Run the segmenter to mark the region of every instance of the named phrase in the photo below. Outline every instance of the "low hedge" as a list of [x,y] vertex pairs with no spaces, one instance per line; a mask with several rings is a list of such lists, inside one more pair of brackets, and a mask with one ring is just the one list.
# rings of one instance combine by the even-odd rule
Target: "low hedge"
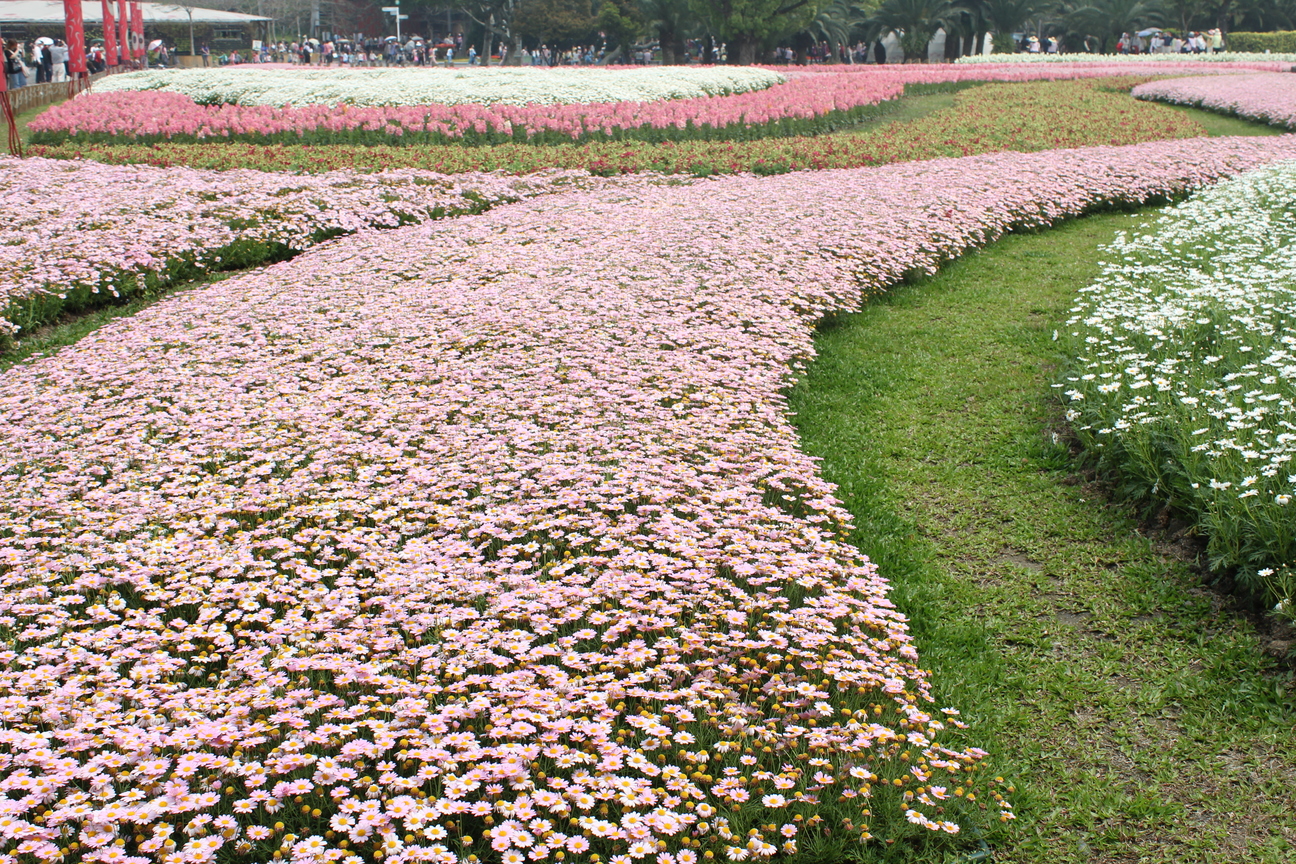
[[1276,31],[1272,32],[1237,32],[1227,34],[1226,45],[1228,50],[1234,52],[1246,52],[1263,53],[1267,50],[1272,53],[1296,53],[1296,31]]

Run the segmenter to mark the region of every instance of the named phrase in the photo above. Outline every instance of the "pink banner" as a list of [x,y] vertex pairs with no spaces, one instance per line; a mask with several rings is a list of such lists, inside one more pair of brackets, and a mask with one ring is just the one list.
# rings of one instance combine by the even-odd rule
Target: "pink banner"
[[129,47],[129,13],[127,0],[118,0],[118,19],[119,49],[121,53],[122,63],[128,63],[130,58]]
[[80,77],[88,72],[86,53],[81,0],[64,0],[65,22],[65,40],[68,50],[68,62],[67,71],[72,78]]
[[116,21],[112,13],[111,0],[101,0],[102,5],[103,27],[105,54],[105,62],[109,67],[118,65],[116,30]]

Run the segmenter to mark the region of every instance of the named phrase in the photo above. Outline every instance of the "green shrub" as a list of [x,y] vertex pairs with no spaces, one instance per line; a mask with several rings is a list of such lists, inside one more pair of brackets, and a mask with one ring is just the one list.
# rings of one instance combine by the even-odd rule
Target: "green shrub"
[[1296,31],[1275,31],[1273,32],[1237,32],[1227,34],[1225,47],[1231,52],[1246,52],[1263,53],[1267,50],[1273,53],[1296,53]]

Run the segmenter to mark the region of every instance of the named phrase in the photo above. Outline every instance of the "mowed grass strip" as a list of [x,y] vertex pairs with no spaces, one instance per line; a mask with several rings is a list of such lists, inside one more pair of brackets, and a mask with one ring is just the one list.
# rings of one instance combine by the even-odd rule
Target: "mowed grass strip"
[[1100,489],[1074,484],[1069,451],[1051,430],[1057,411],[1049,385],[1059,358],[1051,335],[1076,290],[1096,274],[1097,246],[1149,216],[1110,213],[1073,221],[1039,235],[1015,235],[959,260],[928,281],[898,288],[860,311],[825,324],[817,344],[821,354],[789,396],[803,442],[858,520],[854,540],[894,585],[893,599],[911,618],[923,666],[932,669],[938,706],[957,706],[971,726],[966,739],[994,753],[989,769],[1013,782],[1018,820],[987,832],[998,862],[1279,862],[1296,860],[1296,737],[1291,674],[1277,670],[1251,625],[1198,583],[1184,559],[1145,540],[1127,514],[1108,505]]

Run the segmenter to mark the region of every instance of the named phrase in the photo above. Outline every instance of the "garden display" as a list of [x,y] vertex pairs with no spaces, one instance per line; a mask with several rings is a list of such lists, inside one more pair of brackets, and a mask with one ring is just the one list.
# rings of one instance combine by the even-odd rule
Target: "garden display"
[[[1144,772],[1135,720],[1108,717],[1112,693],[1127,694],[1186,761],[1238,763],[1269,780],[1286,758],[1290,691],[1220,611],[1149,565],[1118,602],[1151,610],[1125,633],[1096,631],[1071,559],[1125,581],[1136,555],[1083,534],[1054,556],[978,538],[976,595],[929,577],[967,562],[919,558],[945,534],[999,532],[1048,549],[1061,533],[976,524],[1036,498],[989,489],[945,508],[938,478],[918,485],[940,520],[889,496],[920,462],[938,474],[1021,472],[1044,505],[1092,500],[1111,482],[1189,525],[1215,567],[1290,619],[1296,599],[1292,303],[1296,137],[1206,137],[1208,127],[1256,127],[1156,102],[1196,106],[1291,126],[1286,55],[1221,55],[1198,59],[1002,55],[933,66],[318,69],[236,67],[115,74],[29,121],[35,155],[0,163],[0,525],[0,864],[526,864],[681,864],[938,860],[1062,861],[1053,828],[1115,848],[1166,851],[1147,836],[1215,838],[1212,805],[1157,799],[1181,779]],[[1043,392],[1003,397],[1032,425],[1007,457],[953,456],[905,441],[917,420],[863,423],[821,461],[792,413],[837,394],[805,390],[825,338],[863,308],[898,319],[913,312],[933,275],[1010,234],[1039,234],[1134,211],[1146,222],[1103,245],[1101,271],[1070,304],[1023,294],[1028,319],[995,304],[984,328],[948,312],[980,344],[1011,330],[1045,353],[1007,355]],[[896,391],[932,395],[898,355],[943,352],[916,315],[869,362],[834,355],[853,391],[833,411],[865,418]],[[1154,626],[1173,617],[1175,652],[1230,646],[1219,662],[1186,661],[1151,694],[1127,683],[1122,665]],[[1052,745],[1047,723],[1096,732],[1094,751],[1134,767],[1096,793],[1084,761]],[[139,307],[45,350],[27,349],[92,310],[132,299]],[[1004,591],[1060,603],[1000,639]],[[982,393],[954,389],[937,411],[962,424]],[[1207,711],[1230,736],[1216,749],[1183,716]],[[1068,444],[1095,474],[1065,489]],[[1236,847],[1282,854],[1282,826]],[[889,125],[919,95],[947,101]],[[843,482],[834,460],[878,475]],[[864,438],[890,442],[865,460]]]
[[1296,77],[1289,73],[1259,73],[1259,74],[1173,78],[1144,83],[1133,88],[1131,93],[1135,98],[1203,108],[1290,129],[1296,129]]
[[1287,570],[1296,557],[1296,522],[1291,515],[1296,476],[1293,465],[1296,338],[1289,325],[1296,312],[1296,273],[1289,253],[1296,238],[1290,195],[1296,186],[1296,163],[1285,163],[1224,182],[1169,210],[1134,235],[1118,237],[1106,250],[1103,277],[1084,291],[1066,326],[1076,361],[1064,385],[1070,422],[1097,458],[1143,484],[1148,495],[1173,501],[1199,516],[1216,567],[1240,568],[1239,579],[1263,589],[1266,578],[1282,570],[1287,585],[1275,589],[1279,601],[1296,594],[1296,582]]
[[[50,109],[29,124],[35,144],[225,141],[279,144],[439,144],[562,143],[636,140],[651,141],[734,140],[820,133],[849,125],[901,95],[907,85],[951,85],[969,81],[1014,82],[1127,75],[1138,66],[1109,62],[1088,64],[1031,64],[870,67],[827,67],[826,71],[779,73],[755,70],[748,87],[711,85],[722,95],[664,98],[665,88],[631,100],[612,101],[616,76],[635,76],[638,70],[600,72],[585,92],[567,82],[583,80],[584,71],[515,69],[475,72],[444,70],[192,70],[115,75],[103,87]],[[1273,64],[1221,64],[1208,68],[1220,72],[1279,67]],[[1199,63],[1158,66],[1157,71],[1201,70]],[[440,92],[446,77],[459,89]],[[478,85],[476,75],[498,76]]]
[[392,172],[359,176],[339,173],[299,177],[244,170],[216,172],[177,168],[163,169],[41,159],[0,157],[0,201],[10,216],[0,233],[0,343],[24,326],[41,323],[70,304],[87,306],[94,295],[118,297],[212,270],[233,269],[292,254],[331,237],[368,228],[386,228],[470,212],[577,181],[560,173],[522,178],[482,176],[451,178],[425,172]]
[[[1287,140],[1200,140],[1033,154],[1007,153],[866,169],[558,193],[472,216],[343,238],[262,272],[178,295],[0,379],[0,500],[23,503],[0,511],[0,615],[13,636],[0,684],[9,855],[94,861],[286,856],[296,861],[542,859],[765,858],[917,831],[958,832],[967,821],[1011,819],[1011,802],[975,768],[985,751],[950,738],[957,706],[934,705],[904,620],[886,599],[886,576],[839,539],[850,522],[797,445],[779,396],[793,371],[811,359],[815,321],[1013,228],[1038,227],[1097,206],[1165,196],[1296,152]],[[808,200],[822,207],[811,221],[793,203]]]
[[185,94],[196,103],[283,106],[327,105],[380,106],[443,104],[556,105],[578,103],[647,102],[730,95],[762,90],[787,81],[785,76],[771,70],[749,67],[651,67],[612,69],[536,69],[513,67],[481,69],[397,68],[270,67],[258,65],[210,68],[141,71],[109,77],[96,86],[97,93],[153,91]]

